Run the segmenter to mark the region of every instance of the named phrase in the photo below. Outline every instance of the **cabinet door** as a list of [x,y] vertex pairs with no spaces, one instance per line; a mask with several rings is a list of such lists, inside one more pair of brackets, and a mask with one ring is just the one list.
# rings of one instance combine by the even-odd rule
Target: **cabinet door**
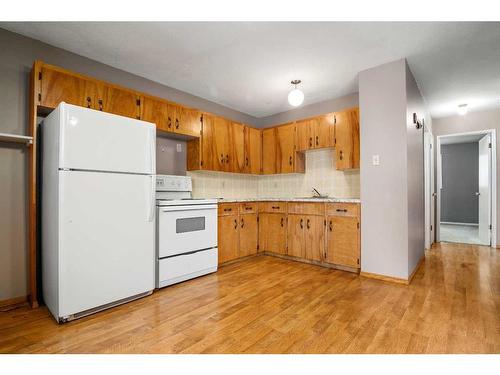
[[249,127],[245,127],[245,172],[253,174],[260,174],[262,167],[262,134],[261,130]]
[[200,162],[201,169],[206,170],[215,170],[214,163],[216,158],[215,154],[214,125],[214,117],[203,113],[202,120],[202,132],[200,140],[201,145],[200,146],[201,164]]
[[296,122],[296,129],[297,135],[296,139],[297,147],[297,151],[303,151],[308,150],[314,148],[314,129],[312,125],[314,121],[310,120],[304,120]]
[[323,148],[334,147],[335,130],[334,119],[334,114],[330,113],[316,118],[312,120],[314,125],[314,148]]
[[201,114],[198,110],[194,109],[186,108],[180,108],[180,121],[176,124],[175,131],[177,133],[190,136],[199,137],[201,129]]
[[214,122],[213,121],[214,138],[214,169],[218,171],[223,171],[230,172],[232,164],[230,137],[231,132],[230,130],[231,126],[231,122],[221,117],[213,116]]
[[335,133],[336,165],[336,169],[350,169],[359,168],[359,112],[357,108],[335,113]]
[[286,214],[270,214],[264,213],[259,215],[259,242],[260,240],[259,251],[266,251],[281,254],[286,254],[286,237],[287,233],[286,228]]
[[288,125],[280,126],[276,128],[277,134],[277,151],[276,156],[277,165],[276,167],[277,173],[294,173],[295,139],[295,124],[290,124]]
[[355,268],[360,268],[360,250],[359,227],[359,222],[357,217],[327,216],[327,237],[326,262]]
[[244,214],[240,216],[240,224],[239,245],[239,256],[241,257],[255,254],[257,253],[258,237],[258,231],[257,214]]
[[218,216],[218,263],[220,264],[232,260],[237,259],[239,255],[239,246],[238,215],[231,215],[227,216]]
[[93,108],[96,94],[96,86],[93,82],[56,70],[42,66],[41,70],[40,99],[40,105],[44,107],[55,108],[60,102],[64,102],[79,106]]
[[270,128],[262,130],[262,170],[263,174],[274,174],[277,172],[276,167],[276,128]]
[[167,126],[167,103],[162,101],[147,97],[142,97],[142,112],[141,119],[150,122],[155,123],[158,130],[168,131]]
[[230,155],[233,155],[233,160],[231,172],[241,173],[245,171],[245,126],[241,124],[232,122],[231,126],[230,141],[232,147]]
[[323,260],[325,236],[324,221],[324,217],[320,216],[307,215],[303,218],[305,218],[305,233],[304,237],[305,247],[305,258],[309,260],[317,261],[321,261]]
[[168,131],[175,132],[177,127],[178,130],[180,127],[180,125],[181,107],[178,106],[172,103],[168,103],[167,110],[167,127]]
[[305,226],[305,218],[301,215],[297,215],[289,214],[287,218],[287,254],[295,257],[304,258],[305,256],[304,230]]
[[112,86],[100,85],[98,88],[98,97],[96,107],[96,109],[109,113],[132,118],[140,118],[141,101],[137,93]]

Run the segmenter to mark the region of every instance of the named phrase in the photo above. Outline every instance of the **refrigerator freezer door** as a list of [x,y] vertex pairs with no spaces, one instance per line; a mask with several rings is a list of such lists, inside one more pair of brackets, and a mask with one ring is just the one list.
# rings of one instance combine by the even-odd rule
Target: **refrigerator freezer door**
[[156,174],[155,162],[156,128],[154,124],[63,103],[56,110],[61,111],[60,150],[59,168],[69,169],[149,174]]
[[60,171],[60,215],[59,222],[60,230],[59,273],[59,316],[63,317],[94,308],[145,292],[153,290],[155,281],[155,220],[150,221],[152,192],[154,176],[150,176],[72,171]]

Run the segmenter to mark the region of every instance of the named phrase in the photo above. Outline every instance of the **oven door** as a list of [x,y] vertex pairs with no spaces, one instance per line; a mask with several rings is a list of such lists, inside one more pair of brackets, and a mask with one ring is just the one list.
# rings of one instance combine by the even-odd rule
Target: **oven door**
[[176,255],[210,248],[217,247],[217,204],[205,204],[207,205],[177,206],[172,206],[158,207],[158,257],[163,258]]

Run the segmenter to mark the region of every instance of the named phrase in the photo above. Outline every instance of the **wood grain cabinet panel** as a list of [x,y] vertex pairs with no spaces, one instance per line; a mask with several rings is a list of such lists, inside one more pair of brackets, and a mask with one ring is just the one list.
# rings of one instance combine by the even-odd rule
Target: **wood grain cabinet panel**
[[344,111],[335,113],[335,142],[336,164],[336,169],[342,170],[359,168],[360,151],[359,148],[359,112],[358,108],[355,108]]
[[276,161],[277,154],[276,141],[276,128],[271,128],[262,130],[262,174],[277,174]]
[[239,258],[239,230],[238,215],[237,215],[219,216],[218,221],[218,263],[220,264]]
[[179,108],[180,115],[180,119],[178,122],[174,122],[174,131],[177,133],[190,136],[200,137],[201,127],[201,112],[195,109],[187,108]]
[[283,125],[276,128],[276,141],[277,145],[276,150],[276,173],[291,173],[295,172],[295,134],[296,128],[295,124],[289,124],[287,125]]
[[265,251],[280,254],[286,254],[286,238],[287,234],[286,225],[286,215],[284,214],[259,213],[259,251]]
[[314,148],[314,129],[312,125],[312,121],[309,120],[296,121],[296,141],[297,151],[305,151]]
[[231,151],[232,150],[231,139],[231,122],[221,117],[215,116],[213,118],[213,126],[214,153],[213,166],[215,170],[220,171],[230,172],[232,169],[232,163],[233,163]]
[[304,235],[305,221],[302,215],[289,214],[287,218],[287,255],[300,258],[305,258],[305,241]]
[[95,109],[109,113],[127,117],[139,119],[141,111],[141,103],[140,96],[136,92],[127,90],[112,86],[100,84],[98,87],[97,102],[95,105]]
[[252,174],[260,174],[262,170],[262,130],[249,127],[245,127],[245,167],[244,172]]
[[321,148],[327,148],[335,146],[335,120],[334,113],[331,113],[316,117],[313,121],[314,131],[314,147],[318,149]]
[[142,100],[141,119],[145,121],[151,122],[156,124],[158,130],[169,131],[167,127],[168,107],[165,102],[148,97],[143,97]]
[[238,123],[232,122],[230,132],[230,136],[231,150],[230,154],[233,158],[231,165],[231,172],[241,173],[245,172],[246,167],[245,142],[245,126]]
[[218,216],[238,215],[239,211],[239,204],[237,203],[219,203],[218,206]]
[[40,73],[40,92],[39,101],[41,106],[49,108],[55,108],[59,103],[63,102],[84,107],[94,108],[97,88],[94,82],[48,67],[42,66]]
[[241,214],[239,218],[240,222],[239,235],[239,256],[242,257],[256,254],[258,245],[258,219],[257,214]]
[[305,244],[304,255],[305,259],[319,262],[323,260],[324,255],[325,237],[325,220],[323,216],[306,215],[305,218],[304,243]]
[[359,220],[357,217],[337,216],[327,216],[327,234],[325,260],[326,262],[354,268],[360,268],[360,237]]

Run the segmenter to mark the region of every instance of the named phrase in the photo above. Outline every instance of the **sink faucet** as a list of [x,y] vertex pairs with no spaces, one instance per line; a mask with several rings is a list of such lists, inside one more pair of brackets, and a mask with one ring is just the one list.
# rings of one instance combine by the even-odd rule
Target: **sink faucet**
[[312,188],[313,196],[320,197],[324,196],[323,195],[319,193],[319,191],[315,188],[314,187]]

